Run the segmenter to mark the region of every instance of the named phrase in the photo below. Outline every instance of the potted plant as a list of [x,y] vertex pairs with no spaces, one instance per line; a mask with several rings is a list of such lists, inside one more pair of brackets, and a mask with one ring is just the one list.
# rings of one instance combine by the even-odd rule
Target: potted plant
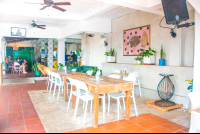
[[77,55],[80,56],[81,56],[81,54],[82,50],[80,49],[76,51]]
[[143,58],[143,63],[146,65],[154,65],[155,63],[155,55],[153,55],[157,52],[156,51],[151,49],[151,47],[149,47],[149,50],[140,49],[140,51],[143,51],[138,55],[141,55]]
[[161,59],[159,59],[159,66],[165,66],[165,62],[163,49],[163,45],[161,45],[161,51],[160,56],[161,54]]
[[36,76],[40,76],[41,72],[37,66],[38,65],[40,65],[40,63],[36,62],[32,67],[32,68],[35,72]]
[[64,65],[61,63],[58,64],[60,65],[57,65],[58,70],[63,70]]
[[139,56],[138,56],[135,58],[136,62],[137,65],[141,65],[142,63],[143,57]]
[[107,57],[107,62],[116,62],[116,59],[114,55],[115,54],[114,49],[113,47],[113,49],[111,48],[112,49],[108,52],[105,52],[104,56],[105,54]]

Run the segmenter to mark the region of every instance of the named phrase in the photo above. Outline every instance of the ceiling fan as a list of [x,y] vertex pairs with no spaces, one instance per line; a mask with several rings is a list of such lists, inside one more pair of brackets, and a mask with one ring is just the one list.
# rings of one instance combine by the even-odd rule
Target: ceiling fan
[[44,10],[45,8],[53,6],[52,7],[63,12],[67,11],[66,10],[62,8],[61,8],[57,6],[66,5],[71,5],[71,3],[69,2],[60,2],[54,3],[54,1],[52,0],[44,0],[44,3],[35,3],[25,2],[23,3],[31,4],[35,4],[46,5],[44,7],[39,10]]
[[45,25],[37,25],[34,20],[31,21],[34,22],[30,24],[31,28],[33,27],[43,29],[47,29],[45,27],[47,26]]

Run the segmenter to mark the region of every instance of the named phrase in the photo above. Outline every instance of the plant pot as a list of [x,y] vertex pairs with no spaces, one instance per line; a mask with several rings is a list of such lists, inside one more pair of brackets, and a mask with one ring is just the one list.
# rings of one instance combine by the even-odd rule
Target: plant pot
[[113,63],[117,62],[115,60],[115,56],[107,56],[107,62],[115,62]]
[[165,59],[159,59],[159,66],[165,66]]
[[39,71],[35,71],[36,76],[40,76],[41,72]]
[[155,56],[153,55],[154,56],[144,57],[143,59],[144,65],[155,65]]
[[142,65],[142,62],[137,60],[136,61],[137,66],[138,65]]

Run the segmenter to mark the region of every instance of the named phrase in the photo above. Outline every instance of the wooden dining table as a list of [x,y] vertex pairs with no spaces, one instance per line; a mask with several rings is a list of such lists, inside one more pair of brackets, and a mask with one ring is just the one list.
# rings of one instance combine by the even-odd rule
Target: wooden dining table
[[94,94],[94,105],[93,122],[93,126],[94,128],[98,127],[98,113],[99,99],[99,95],[102,94],[112,93],[121,92],[126,92],[126,103],[125,118],[126,120],[130,120],[130,103],[131,91],[133,88],[133,82],[121,80],[120,79],[116,79],[104,76],[100,76],[100,79],[104,79],[102,80],[91,80],[92,78],[96,78],[93,76],[85,76],[81,77],[74,77],[73,79],[81,81],[85,83],[88,87],[89,92]]
[[[57,71],[52,71],[59,74],[63,80],[64,82],[64,93],[65,101],[67,101],[68,100],[67,91],[68,93],[67,88],[67,84],[66,83],[68,78],[71,77],[69,78],[76,77],[80,77],[87,76],[87,74],[85,73],[76,72],[70,71],[68,70],[66,74],[64,70],[55,70]],[[72,97],[73,101],[72,100],[73,104],[72,107],[75,108],[75,103],[76,99],[75,96]],[[75,88],[77,87],[73,86],[72,89],[74,91],[77,89]]]

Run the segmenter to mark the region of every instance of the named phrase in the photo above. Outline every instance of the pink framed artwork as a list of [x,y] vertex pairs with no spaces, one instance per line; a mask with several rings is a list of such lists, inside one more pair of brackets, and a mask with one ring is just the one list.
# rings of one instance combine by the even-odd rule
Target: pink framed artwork
[[123,56],[139,56],[140,52],[140,49],[148,50],[151,45],[150,38],[151,40],[150,31],[150,25],[146,25],[148,26],[144,26],[136,28],[125,30],[123,32]]

